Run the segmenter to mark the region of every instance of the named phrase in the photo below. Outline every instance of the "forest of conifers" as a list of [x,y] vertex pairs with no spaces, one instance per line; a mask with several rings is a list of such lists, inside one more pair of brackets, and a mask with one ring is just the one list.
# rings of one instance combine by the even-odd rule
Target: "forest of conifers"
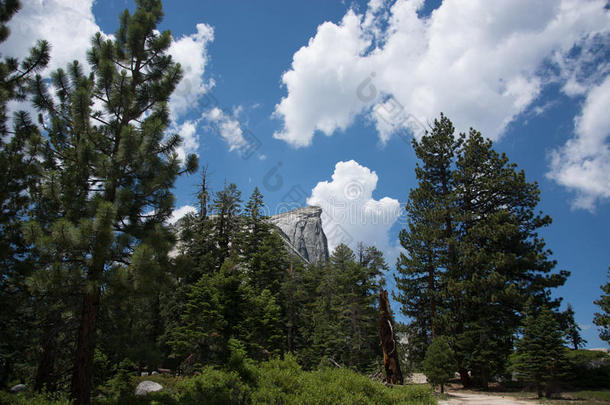
[[[87,60],[76,61],[45,79],[39,75],[49,62],[49,44],[41,38],[26,60],[3,59],[0,63],[1,140],[0,229],[0,389],[23,383],[36,400],[59,403],[69,396],[76,404],[134,401],[129,376],[160,371],[181,379],[176,388],[158,399],[165,403],[288,403],[298,395],[331,395],[331,390],[364,390],[382,403],[434,403],[429,390],[390,390],[362,376],[379,370],[383,357],[379,342],[377,298],[388,277],[396,278],[392,298],[406,321],[395,324],[404,373],[437,366],[442,374],[458,372],[464,385],[484,387],[515,372],[525,381],[541,384],[564,377],[571,367],[566,342],[575,350],[583,345],[571,308],[561,313],[553,288],[563,285],[570,273],[558,270],[538,231],[552,220],[536,211],[540,190],[480,133],[457,134],[448,118],[441,114],[422,138],[412,140],[417,159],[417,187],[410,190],[407,206],[408,227],[400,233],[401,254],[394,273],[376,246],[337,246],[327,262],[305,263],[285,249],[284,242],[262,215],[264,202],[258,188],[247,198],[232,183],[219,190],[210,190],[194,154],[181,161],[176,152],[180,138],[167,132],[170,117],[166,103],[182,77],[181,69],[167,53],[171,33],[155,31],[163,15],[159,0],[138,0],[135,13],[124,12],[114,38],[93,37]],[[199,209],[172,226],[167,222],[174,208],[173,184],[179,175],[200,173]],[[556,353],[545,375],[530,368],[536,352],[527,343],[544,333],[545,354]],[[426,361],[427,348],[440,336],[447,342],[449,365]],[[19,8],[18,1],[0,1],[0,41],[10,35],[6,24]],[[30,103],[40,116],[6,110],[13,99]],[[324,394],[315,392],[335,377],[337,385]],[[0,400],[18,401],[9,394]]]

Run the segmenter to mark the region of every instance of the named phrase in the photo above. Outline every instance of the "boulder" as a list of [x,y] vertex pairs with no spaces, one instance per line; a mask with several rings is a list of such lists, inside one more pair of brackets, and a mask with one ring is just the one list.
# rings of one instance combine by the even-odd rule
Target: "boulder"
[[137,387],[136,386],[135,395],[138,396],[143,396],[148,394],[148,393],[161,391],[164,387],[162,385],[155,382],[146,380],[139,383]]

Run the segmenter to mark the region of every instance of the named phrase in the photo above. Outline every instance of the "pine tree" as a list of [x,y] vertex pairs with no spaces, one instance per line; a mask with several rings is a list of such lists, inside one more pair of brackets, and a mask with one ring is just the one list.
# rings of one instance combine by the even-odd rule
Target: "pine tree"
[[549,398],[552,393],[552,383],[558,379],[564,376],[567,367],[566,350],[562,336],[562,332],[554,315],[548,308],[543,308],[538,315],[530,314],[525,318],[523,325],[523,335],[517,343],[517,350],[512,359],[512,368],[519,380],[535,384],[537,391],[538,397],[542,397],[542,388],[546,387],[546,397]]
[[569,302],[566,310],[560,314],[560,322],[561,328],[564,332],[565,337],[566,341],[572,346],[574,350],[577,350],[585,345],[587,342],[581,335],[581,328],[576,322],[574,317],[575,315],[572,305]]
[[218,258],[219,250],[217,238],[214,227],[214,221],[209,214],[212,210],[210,197],[212,193],[208,186],[207,173],[207,166],[202,171],[202,178],[197,195],[199,206],[199,210],[197,214],[188,214],[179,221],[176,225],[179,242],[178,247],[181,254],[180,259],[184,261],[181,267],[185,270],[185,274],[180,275],[181,283],[181,287],[195,283],[204,275],[219,269]]
[[447,381],[453,377],[456,365],[451,347],[450,347],[448,338],[443,335],[436,337],[428,347],[423,362],[423,369],[428,381],[434,385],[440,385],[441,393],[444,393],[444,386]]
[[454,184],[453,175],[454,157],[460,145],[454,136],[454,127],[447,117],[441,114],[440,120],[435,120],[430,132],[426,133],[421,140],[414,139],[412,143],[416,156],[422,161],[415,169],[418,187],[411,190],[406,209],[409,221],[409,230],[402,230],[399,235],[399,241],[408,254],[400,254],[397,265],[398,276],[395,276],[398,292],[394,298],[402,305],[402,313],[413,320],[407,327],[409,338],[409,359],[417,363],[423,360],[423,354],[436,335],[443,333],[442,318],[442,307],[438,302],[444,299],[441,295],[443,290],[441,276],[455,267],[455,217],[453,197]]
[[538,229],[551,223],[550,217],[535,213],[540,191],[537,184],[526,182],[524,171],[517,171],[516,164],[510,163],[508,157],[495,151],[492,142],[483,138],[479,132],[471,129],[468,136],[462,135],[462,145],[456,164],[455,179],[456,187],[455,196],[459,214],[458,243],[460,272],[452,274],[448,279],[448,288],[463,296],[461,306],[454,309],[463,322],[454,326],[458,358],[468,358],[468,366],[482,386],[486,387],[491,376],[500,373],[504,369],[513,345],[512,336],[519,324],[524,302],[532,296],[537,307],[545,305],[555,309],[560,301],[549,298],[549,289],[563,284],[570,273],[562,271],[557,274],[549,274],[556,263],[547,257],[552,253],[545,249],[544,241],[537,236]]
[[418,361],[435,334],[454,335],[456,361],[464,385],[470,385],[469,370],[482,386],[487,386],[490,377],[503,372],[513,345],[513,335],[521,320],[524,301],[533,296],[533,306],[540,308],[543,304],[555,309],[560,302],[550,298],[549,289],[564,284],[569,272],[551,273],[555,264],[538,233],[539,229],[550,224],[551,218],[535,212],[539,197],[538,184],[526,182],[524,173],[503,154],[496,153],[491,142],[474,130],[455,138],[452,123],[442,115],[421,141],[413,140],[416,153],[422,164],[416,168],[418,187],[412,190],[406,208],[409,219],[409,229],[400,232],[400,240],[407,253],[398,260],[397,297],[404,313],[414,320],[408,325],[410,358]]
[[[593,322],[600,328],[600,338],[610,343],[610,281],[607,282],[607,283],[601,286],[602,291],[604,292],[599,299],[593,302],[601,308],[601,312],[595,314]],[[610,267],[608,274],[610,279]]]
[[[375,307],[376,297],[379,291],[378,270],[373,271],[369,268],[360,264],[352,250],[342,243],[335,250],[326,266],[319,268],[319,282],[316,293],[317,297],[313,305],[312,321],[315,326],[311,338],[318,361],[330,358],[339,363],[361,370],[369,369],[378,359],[380,354],[376,324],[377,312]],[[380,268],[386,268],[385,263],[381,257]],[[370,250],[376,256],[377,250]]]
[[45,80],[37,75],[33,88],[35,104],[48,118],[40,121],[47,134],[44,153],[43,197],[57,206],[60,218],[53,223],[48,231],[34,220],[28,227],[29,237],[40,251],[52,251],[66,263],[76,265],[82,275],[82,300],[71,388],[71,394],[76,404],[88,404],[90,400],[92,367],[96,342],[97,320],[104,284],[110,276],[131,278],[143,282],[154,281],[160,268],[158,263],[164,260],[172,246],[170,235],[163,224],[173,210],[173,195],[170,191],[177,176],[184,172],[192,172],[196,166],[196,156],[189,156],[184,171],[175,149],[181,143],[178,135],[165,136],[169,121],[168,100],[181,78],[181,69],[166,52],[171,42],[169,30],[161,33],[155,30],[163,15],[160,0],[138,0],[135,12],[125,11],[120,18],[120,27],[113,39],[106,39],[99,33],[94,36],[88,58],[92,73],[86,76],[78,60],[69,65],[66,71],[59,69],[51,77],[58,101],[50,97]]
[[180,325],[172,329],[169,339],[169,343],[175,356],[182,362],[186,359],[193,359],[193,363],[212,363],[221,364],[226,358],[228,337],[232,334],[226,331],[230,326],[225,318],[225,310],[226,300],[222,295],[220,284],[222,281],[226,285],[233,284],[230,279],[222,279],[225,275],[221,272],[202,275],[200,280],[191,287],[188,292],[184,311],[181,315],[182,319]]
[[231,183],[218,192],[217,192],[213,202],[213,210],[216,215],[213,219],[214,235],[218,249],[216,255],[216,268],[219,269],[225,260],[238,250],[238,243],[235,243],[238,236],[241,230],[241,221],[240,217],[241,211],[241,193],[235,184]]
[[[18,357],[34,349],[29,346],[35,339],[34,309],[32,305],[26,281],[36,267],[36,259],[28,248],[21,231],[22,224],[31,213],[34,204],[33,197],[36,193],[40,167],[36,158],[41,144],[40,132],[25,112],[15,112],[13,121],[9,120],[8,101],[26,101],[28,83],[36,73],[45,68],[49,60],[49,44],[45,41],[39,41],[30,51],[30,55],[21,62],[14,58],[4,58],[0,60],[0,174],[0,264],[2,268],[2,274],[0,278],[0,322],[3,326],[0,332],[0,388],[6,383],[14,363],[26,359]],[[0,43],[4,42],[10,34],[7,24],[22,6],[18,0],[1,0],[0,5]]]

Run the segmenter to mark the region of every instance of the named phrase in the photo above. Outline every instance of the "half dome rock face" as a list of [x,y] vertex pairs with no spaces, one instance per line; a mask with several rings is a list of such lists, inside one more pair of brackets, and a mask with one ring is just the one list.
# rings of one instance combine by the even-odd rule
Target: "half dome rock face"
[[328,260],[329,255],[326,235],[324,233],[321,220],[322,208],[315,206],[301,208],[269,217],[268,221],[279,229],[283,235],[281,235],[301,257],[310,263],[324,261]]

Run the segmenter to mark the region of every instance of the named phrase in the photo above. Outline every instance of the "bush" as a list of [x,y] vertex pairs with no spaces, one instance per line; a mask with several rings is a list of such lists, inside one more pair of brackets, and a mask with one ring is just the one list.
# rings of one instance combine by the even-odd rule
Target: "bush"
[[70,401],[68,398],[67,394],[58,392],[54,393],[47,393],[39,394],[26,391],[16,394],[0,391],[0,405],[30,405],[34,404],[39,405],[70,405]]
[[186,405],[213,405],[236,404],[246,404],[250,394],[250,387],[243,383],[237,372],[233,371],[229,372],[215,369],[211,367],[205,367],[201,374],[185,379],[177,384],[179,403]]
[[567,356],[569,365],[566,381],[574,388],[584,389],[605,388],[610,388],[610,356],[604,352],[585,350],[575,350],[569,352]]
[[[255,405],[292,404],[322,405],[331,404],[358,404],[389,405],[397,404],[430,405],[437,403],[429,385],[387,387],[349,369],[326,368],[315,371],[303,371],[293,356],[287,354],[284,360],[275,359],[257,364],[257,371],[253,374],[253,364],[238,360],[231,366],[240,370],[221,370],[206,366],[199,374],[185,379],[163,376],[131,377],[129,390],[123,389],[123,395],[111,395],[106,398],[95,398],[91,401],[93,405],[200,405],[251,404]],[[69,405],[69,401],[33,400],[25,394],[13,395],[4,392],[0,396],[0,405],[24,405],[34,403],[44,405]],[[134,397],[135,386],[142,380],[152,380],[164,386],[164,390],[141,397]]]
[[378,382],[374,382],[367,377],[347,369],[328,368],[309,372],[303,372],[294,358],[289,355],[283,360],[272,360],[261,365],[259,372],[258,388],[252,395],[252,404],[327,404],[331,403],[344,404],[436,404],[430,386],[395,386],[391,389]]

